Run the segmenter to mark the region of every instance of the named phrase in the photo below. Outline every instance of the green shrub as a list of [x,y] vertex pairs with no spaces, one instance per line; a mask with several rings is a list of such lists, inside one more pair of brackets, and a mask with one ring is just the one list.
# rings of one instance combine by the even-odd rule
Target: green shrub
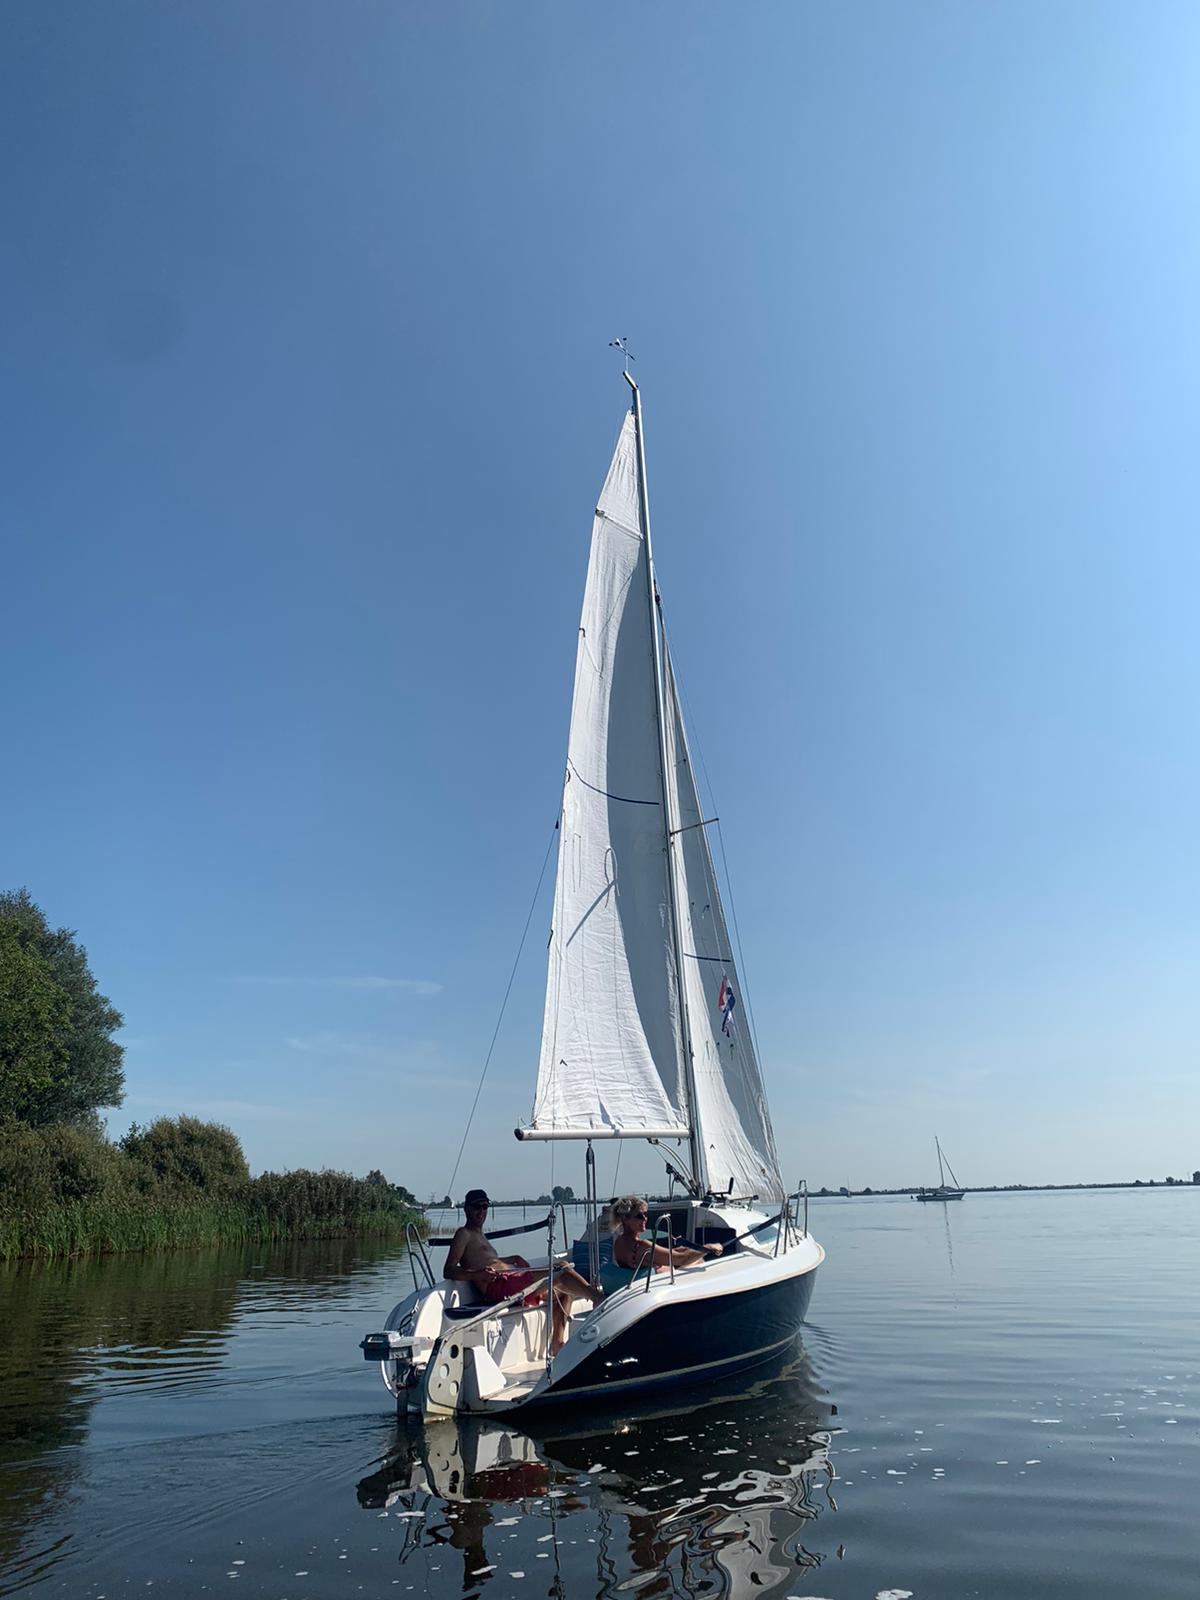
[[45,1151],[53,1166],[56,1197],[60,1204],[91,1200],[102,1195],[116,1200],[128,1184],[129,1175],[120,1151],[99,1132],[80,1126],[63,1125],[41,1129]]
[[118,1193],[129,1179],[121,1153],[100,1133],[82,1126],[66,1125],[35,1128],[11,1119],[0,1122],[0,1212],[13,1208],[28,1212],[60,1204],[89,1199],[107,1192]]
[[227,1127],[184,1115],[175,1119],[163,1117],[143,1129],[134,1123],[119,1145],[129,1160],[138,1186],[144,1192],[160,1186],[189,1188],[212,1194],[227,1193],[249,1181],[249,1171],[238,1137]]

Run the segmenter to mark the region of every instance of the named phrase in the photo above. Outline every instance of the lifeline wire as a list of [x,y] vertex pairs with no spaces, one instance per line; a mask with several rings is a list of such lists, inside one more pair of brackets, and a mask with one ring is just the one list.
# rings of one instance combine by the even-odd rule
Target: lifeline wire
[[[504,995],[499,1014],[472,1103],[450,1182],[445,1192],[453,1198],[453,1187],[489,1066],[523,950],[525,941],[559,825],[557,818],[546,851],[532,901],[526,919],[517,953]],[[441,1208],[439,1215],[445,1215],[445,1208]]]

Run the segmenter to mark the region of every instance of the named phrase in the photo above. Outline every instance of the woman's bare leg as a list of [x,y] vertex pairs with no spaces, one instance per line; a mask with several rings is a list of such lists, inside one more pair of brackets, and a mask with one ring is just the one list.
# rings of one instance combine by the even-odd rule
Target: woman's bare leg
[[561,1267],[555,1269],[554,1276],[555,1285],[570,1293],[571,1298],[587,1298],[596,1304],[602,1297],[601,1292],[595,1288],[573,1268]]
[[554,1285],[553,1327],[550,1354],[555,1355],[565,1342],[568,1335],[571,1306],[574,1299],[587,1297],[594,1305],[603,1296],[577,1273],[570,1269],[555,1273]]
[[566,1341],[570,1314],[571,1296],[556,1287],[554,1293],[552,1336],[550,1350],[552,1356],[558,1353]]

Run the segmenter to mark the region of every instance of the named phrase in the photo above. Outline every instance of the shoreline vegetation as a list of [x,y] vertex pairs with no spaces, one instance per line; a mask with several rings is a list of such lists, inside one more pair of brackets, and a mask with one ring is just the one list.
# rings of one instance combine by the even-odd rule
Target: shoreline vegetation
[[414,1196],[376,1170],[363,1179],[339,1172],[298,1170],[251,1177],[237,1137],[226,1127],[183,1116],[161,1119],[142,1129],[135,1124],[121,1141],[113,1143],[98,1129],[64,1125],[35,1128],[10,1119],[0,1120],[0,1262],[76,1257],[232,1243],[359,1236],[402,1236],[409,1224],[426,1227]]

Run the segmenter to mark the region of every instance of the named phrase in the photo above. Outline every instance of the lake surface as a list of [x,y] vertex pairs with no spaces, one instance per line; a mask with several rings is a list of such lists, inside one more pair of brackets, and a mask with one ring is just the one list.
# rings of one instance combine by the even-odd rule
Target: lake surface
[[378,1373],[355,1347],[412,1285],[404,1255],[395,1246],[342,1242],[131,1258],[0,1272],[0,1594],[31,1590],[103,1600],[145,1591],[186,1596],[234,1592],[290,1600],[428,1593],[432,1596],[790,1596],[872,1600],[877,1596],[1197,1600],[1200,1582],[1200,1188],[971,1196],[949,1208],[887,1197],[813,1203],[810,1225],[827,1250],[802,1342],[788,1359],[712,1390],[530,1419],[527,1427],[441,1423],[426,1430],[399,1425]]

